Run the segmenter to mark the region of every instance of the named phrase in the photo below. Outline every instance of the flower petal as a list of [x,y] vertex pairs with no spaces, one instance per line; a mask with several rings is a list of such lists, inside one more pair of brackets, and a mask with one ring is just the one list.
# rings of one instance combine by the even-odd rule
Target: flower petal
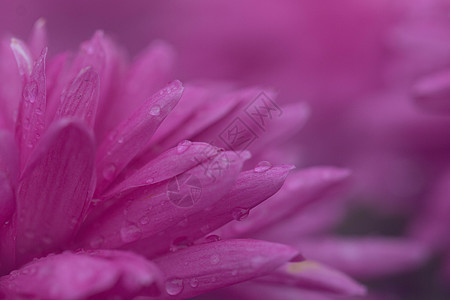
[[307,258],[319,261],[340,270],[353,277],[364,279],[370,279],[395,274],[406,271],[419,266],[427,260],[428,256],[428,252],[424,246],[416,242],[410,240],[378,237],[338,238],[330,238],[304,239],[298,245]]
[[450,113],[450,70],[446,70],[429,76],[417,82],[413,88],[413,96],[415,100],[419,105],[428,110],[435,112],[446,113]]
[[97,171],[98,175],[97,194],[101,193],[135,156],[141,152],[148,143],[150,139],[160,124],[170,112],[177,103],[181,96],[183,89],[181,82],[174,81],[159,92],[153,95],[150,100],[132,114],[127,120],[123,121],[103,143],[100,147],[97,156]]
[[19,150],[18,150],[13,136],[10,132],[6,131],[0,131],[0,172],[2,172],[6,175],[9,182],[14,189],[17,185],[17,182],[19,178]]
[[45,68],[47,52],[47,48],[45,47],[40,56],[34,65],[31,74],[28,76],[24,76],[24,84],[22,96],[22,101],[20,102],[18,115],[16,125],[16,139],[20,148],[21,160],[21,166],[24,167],[30,155],[37,143],[45,128],[46,96],[46,81]]
[[97,108],[99,97],[99,77],[96,71],[92,67],[88,67],[81,70],[79,74],[73,80],[63,94],[61,100],[60,105],[56,114],[56,119],[60,119],[66,117],[77,117],[84,121],[91,129],[94,125]]
[[[132,189],[100,203],[99,207],[101,214],[87,219],[79,236],[77,245],[88,247],[116,248],[143,240],[140,244],[145,244],[142,250],[153,253],[154,250],[144,239],[159,234],[162,239],[166,238],[161,234],[169,227],[182,221],[189,215],[209,208],[216,202],[221,199],[232,186],[239,173],[246,158],[245,154],[240,156],[233,152],[222,152],[221,154],[173,178],[154,185],[149,185]],[[149,257],[149,253],[144,253]]]
[[265,275],[269,273],[281,265],[298,257],[298,251],[288,246],[256,240],[226,240],[211,243],[192,246],[166,255],[155,260],[155,262],[164,274],[166,279],[166,293],[167,297],[172,296],[182,299],[192,297],[213,290],[256,278]]
[[292,285],[303,289],[324,292],[329,292],[348,296],[357,295],[364,295],[366,292],[366,288],[343,273],[339,271],[316,262],[308,260],[307,261],[292,263],[288,263],[282,266],[272,273],[264,277],[258,279],[258,281],[275,284],[288,285]]
[[77,253],[65,252],[61,254],[48,256],[32,262],[0,279],[0,286],[1,294],[9,299],[27,297],[45,299],[103,299],[118,295],[128,298],[132,298],[140,293],[155,296],[161,292],[161,274],[155,265],[134,254],[115,251],[99,251],[94,253],[90,252],[81,252]]
[[[186,140],[179,143],[177,147],[168,150],[149,162],[143,167],[118,184],[113,186],[113,188],[105,197],[107,198],[114,194],[130,189],[151,184],[155,184],[176,176],[200,164],[219,153],[219,149],[216,147],[205,143],[191,142]],[[121,179],[119,175],[118,180]]]
[[[242,172],[237,179],[232,189],[221,199],[215,202],[207,212],[200,210],[187,215],[180,223],[173,223],[170,227],[166,228],[162,234],[158,234],[134,244],[130,249],[151,256],[155,253],[161,253],[168,252],[171,248],[184,247],[229,222],[235,219],[245,218],[249,211],[251,209],[275,193],[282,185],[292,166],[278,166],[270,169],[263,173],[257,173],[253,171]],[[150,249],[145,245],[153,245]]]
[[44,48],[48,45],[47,31],[46,26],[46,20],[42,18],[39,18],[35,23],[33,27],[31,35],[29,40],[30,50],[33,55],[34,58],[40,57],[39,56]]
[[349,177],[349,171],[347,170],[328,167],[317,167],[298,171],[288,176],[284,185],[278,193],[254,209],[249,217],[245,222],[235,223],[230,223],[221,229],[221,234],[226,237],[231,237],[244,236],[263,229],[298,212],[304,207],[312,202],[322,198],[331,191],[343,183]]
[[19,259],[22,262],[62,246],[72,238],[85,216],[95,182],[94,171],[94,164],[95,148],[92,135],[84,125],[69,119],[64,119],[51,126],[41,142],[35,150],[20,180],[17,195],[17,244]]

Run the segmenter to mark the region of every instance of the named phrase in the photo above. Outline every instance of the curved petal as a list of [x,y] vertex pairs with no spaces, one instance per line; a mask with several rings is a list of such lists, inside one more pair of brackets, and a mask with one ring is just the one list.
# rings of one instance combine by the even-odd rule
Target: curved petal
[[66,117],[77,117],[86,123],[89,127],[93,128],[96,114],[99,97],[99,77],[97,72],[91,67],[86,67],[80,71],[76,77],[72,81],[62,95],[59,107],[56,114],[56,119],[60,119]]
[[213,290],[256,278],[267,274],[288,261],[299,259],[298,251],[288,246],[256,240],[226,240],[211,243],[192,246],[156,259],[155,262],[164,274],[166,282],[166,297],[175,296],[174,299],[183,299],[195,296]]
[[19,260],[22,262],[62,246],[72,238],[84,218],[91,199],[95,183],[94,170],[95,150],[94,141],[91,133],[84,125],[69,119],[64,119],[51,126],[34,152],[20,179],[17,195],[17,245]]
[[[241,170],[243,163],[248,156],[240,156],[233,152],[222,152],[221,154],[175,177],[155,185],[149,184],[145,186],[132,189],[100,203],[99,209],[103,212],[99,217],[89,218],[83,225],[83,229],[79,236],[77,245],[84,247],[105,248],[114,248],[121,247],[158,234],[164,239],[163,233],[165,229],[184,220],[189,215],[210,208],[230,190]],[[146,243],[148,248],[151,252],[153,247]]]
[[121,123],[103,143],[100,147],[97,154],[97,171],[98,175],[97,194],[101,194],[106,188],[136,155],[143,151],[145,146],[149,143],[150,139],[161,123],[175,106],[180,98],[183,91],[182,83],[178,81],[174,81],[159,92],[153,95],[143,106],[138,109],[126,120]]
[[81,252],[77,253],[65,252],[61,254],[48,256],[32,262],[6,276],[0,277],[0,290],[4,297],[14,298],[64,299],[103,299],[119,295],[128,298],[132,298],[141,293],[153,296],[160,294],[161,290],[162,277],[157,267],[153,264],[134,254],[115,251],[99,251],[95,252]]
[[348,170],[328,167],[316,167],[295,172],[287,177],[285,184],[278,193],[254,209],[248,219],[244,222],[229,224],[225,227],[221,229],[221,234],[226,237],[231,237],[244,236],[263,229],[298,212],[307,205],[322,198],[344,182],[350,174]]
[[421,266],[428,258],[429,254],[424,246],[419,243],[410,240],[378,237],[356,238],[330,238],[305,239],[298,245],[306,257],[326,264],[340,270],[353,277],[364,279],[370,279],[399,273]]
[[425,109],[435,112],[442,113],[450,114],[450,70],[446,70],[439,73],[433,74],[419,81],[414,85],[412,93],[415,100],[419,105]]
[[30,50],[34,57],[35,58],[39,57],[39,56],[44,48],[48,45],[48,41],[46,24],[46,20],[42,18],[39,18],[35,23],[32,30],[31,35],[29,39]]
[[[135,243],[129,248],[138,253],[143,253],[150,257],[157,253],[163,253],[173,249],[191,244],[198,239],[212,232],[223,225],[233,220],[245,218],[251,209],[275,193],[282,185],[292,166],[276,166],[262,173],[251,171],[242,172],[236,180],[233,187],[223,198],[215,202],[208,210],[206,214],[204,210],[199,210],[188,215],[179,223],[174,223],[162,233]],[[152,248],[147,246],[152,244]],[[214,235],[210,236],[214,239]]]
[[[191,141],[186,140],[179,143],[177,147],[168,150],[149,162],[144,166],[128,177],[121,182],[113,186],[112,190],[107,193],[104,197],[108,198],[117,193],[130,189],[151,184],[155,184],[176,176],[204,162],[219,153],[219,148],[206,143],[191,142]],[[119,175],[118,180],[123,179]]]
[[[30,74],[24,73],[24,84],[22,94],[22,99],[20,103],[16,125],[16,137],[20,150],[21,167],[24,167],[31,153],[36,146],[45,128],[45,116],[47,104],[46,93],[46,77],[45,72],[47,52],[47,48],[44,48],[40,56],[35,63]],[[15,42],[13,40],[12,44],[12,48],[19,52],[19,48],[14,46]],[[22,71],[26,72],[27,70]]]
[[307,290],[322,292],[328,292],[347,296],[362,295],[366,294],[366,288],[343,273],[337,270],[313,261],[308,260],[302,262],[292,263],[288,263],[282,266],[272,273],[256,280],[261,281],[261,282],[284,285],[292,285]]

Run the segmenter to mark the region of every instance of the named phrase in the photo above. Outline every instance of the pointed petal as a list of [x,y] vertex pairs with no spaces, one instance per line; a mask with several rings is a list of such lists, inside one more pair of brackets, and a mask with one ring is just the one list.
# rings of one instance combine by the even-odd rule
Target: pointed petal
[[231,223],[222,228],[220,232],[225,237],[231,237],[244,236],[263,229],[296,213],[310,203],[320,199],[340,185],[347,179],[350,174],[348,170],[326,167],[317,167],[298,171],[288,176],[284,185],[278,193],[254,209],[249,217],[245,222],[235,223]]
[[45,128],[46,96],[46,81],[45,68],[47,52],[47,48],[44,48],[39,58],[36,62],[30,76],[25,78],[23,90],[22,99],[19,107],[19,111],[16,126],[16,139],[19,145],[21,156],[21,166],[24,167],[30,155],[37,143]]
[[195,296],[213,290],[256,278],[265,275],[269,273],[281,265],[298,257],[298,251],[288,246],[261,241],[253,240],[226,240],[205,244],[192,246],[161,257],[155,260],[155,262],[165,275],[166,281],[166,297],[172,296],[176,296],[183,299]]
[[129,299],[142,292],[152,296],[158,295],[161,291],[161,274],[155,265],[134,254],[116,251],[112,252],[99,251],[95,253],[83,252],[76,253],[66,252],[61,254],[48,256],[32,262],[0,279],[0,290],[7,299],[28,297],[42,299],[104,299],[119,294]]
[[163,233],[168,227],[179,223],[191,214],[210,208],[226,194],[232,186],[240,171],[245,158],[239,157],[235,152],[221,152],[223,153],[169,180],[153,185],[136,188],[117,196],[117,199],[108,199],[102,202],[100,207],[102,214],[98,217],[88,217],[79,236],[77,245],[84,247],[116,248],[135,243],[142,239],[141,243],[146,245],[142,250],[147,257],[154,255],[154,251],[159,249],[150,245],[144,239],[157,235],[164,239]]
[[408,240],[378,237],[358,238],[333,238],[329,238],[309,239],[305,239],[300,243],[299,247],[305,255],[310,259],[316,260],[336,268],[353,277],[364,279],[370,279],[400,273],[418,267],[426,261],[428,257],[428,253],[424,246],[416,242]]
[[18,68],[20,75],[25,78],[29,77],[31,75],[33,68],[33,57],[27,45],[22,41],[18,39],[12,38],[10,46],[13,52]]
[[302,262],[292,263],[288,263],[279,268],[274,272],[257,280],[259,281],[272,284],[291,285],[304,289],[322,292],[329,292],[348,296],[359,295],[364,295],[366,292],[366,288],[343,273],[337,270],[313,261],[308,260]]
[[108,139],[106,139],[100,147],[97,156],[97,170],[98,176],[97,193],[101,193],[116,177],[135,156],[141,152],[148,143],[153,134],[161,123],[177,103],[181,96],[183,89],[181,82],[174,81],[159,92],[153,95],[150,100],[137,110],[126,120],[120,124],[118,126]]
[[425,109],[435,112],[442,113],[450,114],[450,70],[446,70],[429,76],[417,82],[413,88],[413,96],[415,100],[419,105]]
[[[241,93],[227,93],[215,95],[210,95],[206,94],[202,103],[194,102],[196,109],[191,111],[191,115],[186,120],[186,121],[180,124],[163,140],[152,146],[163,148],[172,147],[177,144],[178,141],[185,139],[190,139],[216,123],[221,121],[224,119],[228,120],[228,117],[237,106],[246,99],[247,92],[243,92]],[[210,143],[216,136],[218,131],[215,131],[213,137],[200,141]],[[184,101],[188,101],[190,99],[184,99]]]
[[29,41],[30,49],[33,56],[35,58],[39,57],[40,54],[44,48],[48,45],[48,41],[46,24],[46,20],[42,18],[39,18],[35,23],[33,27],[31,35]]
[[97,72],[92,67],[88,67],[81,70],[77,77],[71,82],[66,91],[64,91],[59,108],[56,115],[56,119],[60,119],[66,117],[76,117],[85,122],[88,126],[92,128],[94,124],[99,97],[99,78]]
[[18,253],[22,262],[39,255],[63,246],[73,237],[84,217],[91,198],[95,182],[94,173],[94,164],[95,148],[92,135],[84,125],[69,119],[64,119],[55,123],[48,131],[36,149],[20,180],[17,195],[17,243]]
[[[191,142],[186,140],[179,143],[177,147],[168,150],[149,162],[143,167],[128,177],[122,182],[114,186],[112,190],[104,197],[109,198],[114,194],[130,189],[151,184],[155,184],[176,176],[194,167],[219,153],[219,149],[206,143]],[[119,176],[118,180],[122,179]]]
[[[169,227],[164,230],[163,234],[153,236],[133,245],[134,246],[129,248],[139,253],[145,253],[148,255],[152,253],[163,253],[175,248],[185,246],[210,233],[234,219],[244,219],[251,209],[272,195],[282,186],[283,182],[292,166],[277,166],[263,173],[256,173],[253,171],[242,172],[237,179],[232,189],[221,199],[215,202],[210,209],[206,212],[202,210],[189,214],[179,223],[172,223]],[[146,249],[146,245],[153,245],[150,249]]]

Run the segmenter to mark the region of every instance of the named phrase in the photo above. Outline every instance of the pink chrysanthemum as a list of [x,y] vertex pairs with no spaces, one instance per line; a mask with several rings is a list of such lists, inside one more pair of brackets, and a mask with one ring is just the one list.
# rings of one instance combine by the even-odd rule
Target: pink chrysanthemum
[[[140,296],[160,299],[192,297],[220,288],[251,280],[250,285],[291,286],[304,293],[306,289],[338,294],[364,294],[364,288],[342,273],[318,263],[304,261],[297,249],[291,246],[254,239],[233,239],[243,234],[243,228],[224,225],[245,219],[251,209],[275,194],[282,186],[293,166],[260,162],[253,168],[247,167],[265,157],[282,160],[284,154],[273,143],[287,138],[302,126],[308,111],[301,103],[279,108],[273,100],[273,92],[262,93],[260,88],[236,89],[230,84],[214,83],[183,86],[178,80],[163,86],[170,76],[173,59],[172,48],[161,42],[154,43],[129,66],[124,52],[100,32],[82,45],[78,53],[63,53],[49,58],[43,21],[38,21],[28,44],[16,38],[2,45],[0,94],[2,109],[0,140],[0,243],[0,294],[7,299],[129,299]],[[247,232],[272,224],[293,213],[286,208],[302,207],[338,185],[349,175],[347,171],[324,167],[294,173],[278,198],[273,198],[248,225]],[[251,106],[256,96],[265,105],[262,113]],[[304,193],[297,204],[292,199],[298,193]],[[248,130],[245,136],[235,136],[244,129]]]

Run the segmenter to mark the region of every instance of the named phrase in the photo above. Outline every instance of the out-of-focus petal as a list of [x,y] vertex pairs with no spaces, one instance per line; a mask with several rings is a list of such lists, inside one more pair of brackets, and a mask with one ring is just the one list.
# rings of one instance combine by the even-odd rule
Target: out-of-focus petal
[[366,288],[343,273],[339,271],[316,262],[307,260],[302,262],[292,263],[288,263],[282,266],[272,273],[264,277],[258,279],[258,281],[269,283],[276,283],[282,285],[292,285],[303,289],[319,291],[351,296],[352,295],[364,295],[366,292]]
[[103,143],[100,147],[97,154],[97,172],[98,176],[97,193],[101,193],[116,177],[135,156],[142,152],[152,136],[160,124],[171,111],[177,103],[180,98],[183,91],[183,87],[180,81],[174,81],[159,92],[155,94],[139,108],[126,120],[121,123],[117,127]]
[[114,251],[99,251],[94,253],[90,252],[82,252],[76,253],[66,252],[56,255],[50,255],[30,263],[0,279],[0,293],[9,299],[24,298],[53,299],[104,299],[119,294],[128,299],[142,292],[149,295],[156,296],[161,292],[161,274],[155,265],[134,254]]
[[333,237],[327,238],[303,239],[298,245],[307,258],[322,262],[346,273],[347,274],[356,278],[369,279],[400,273],[419,267],[427,260],[429,254],[426,248],[419,243],[410,240],[378,237],[339,238]]
[[450,113],[450,70],[446,70],[429,76],[419,81],[414,85],[412,93],[415,100],[420,106],[426,109],[434,112],[443,113]]
[[85,223],[83,229],[78,238],[78,245],[83,247],[106,248],[115,248],[138,242],[143,239],[141,252],[150,257],[154,250],[150,244],[145,242],[145,238],[160,234],[160,239],[165,239],[164,230],[173,225],[181,222],[189,215],[210,208],[228,192],[241,171],[242,165],[246,158],[244,155],[240,156],[233,152],[222,152],[221,154],[173,178],[154,185],[150,184],[126,191],[102,202],[98,207],[102,214],[93,218],[89,217]]
[[298,171],[288,176],[285,183],[279,192],[275,195],[254,209],[248,219],[244,222],[236,223],[232,223],[221,229],[221,234],[228,237],[244,236],[260,230],[297,213],[304,207],[312,202],[320,199],[344,183],[350,174],[348,170],[328,167],[317,167]]
[[[184,247],[212,232],[221,226],[233,220],[240,220],[246,218],[251,209],[275,193],[282,185],[286,176],[292,168],[292,166],[277,166],[263,172],[257,173],[253,171],[242,172],[236,180],[232,189],[221,199],[205,210],[200,210],[187,215],[180,223],[174,223],[169,227],[165,229],[163,233],[141,241],[131,247],[134,251],[146,253],[148,255],[152,253],[161,253]],[[210,239],[220,239],[220,237],[213,234]],[[145,245],[153,245],[150,249]]]
[[440,251],[450,248],[450,233],[449,235],[450,226],[450,171],[447,171],[437,183],[434,190],[425,203],[425,207],[411,225],[410,234],[413,238],[434,249]]
[[44,136],[41,142],[35,150],[20,179],[17,195],[17,247],[21,262],[61,247],[66,246],[76,232],[84,218],[92,195],[95,182],[94,171],[95,149],[92,135],[84,125],[69,119],[64,119],[55,123]]
[[298,259],[298,251],[288,246],[261,241],[253,240],[227,240],[198,245],[186,248],[156,259],[155,262],[164,274],[166,280],[165,284],[167,297],[174,296],[178,299],[183,299],[191,297],[213,290],[255,278],[261,276],[266,275],[281,265],[294,259]]
[[31,35],[28,43],[30,46],[30,50],[34,58],[38,58],[44,48],[48,45],[48,41],[46,24],[46,20],[42,18],[39,18],[35,23],[33,27]]

